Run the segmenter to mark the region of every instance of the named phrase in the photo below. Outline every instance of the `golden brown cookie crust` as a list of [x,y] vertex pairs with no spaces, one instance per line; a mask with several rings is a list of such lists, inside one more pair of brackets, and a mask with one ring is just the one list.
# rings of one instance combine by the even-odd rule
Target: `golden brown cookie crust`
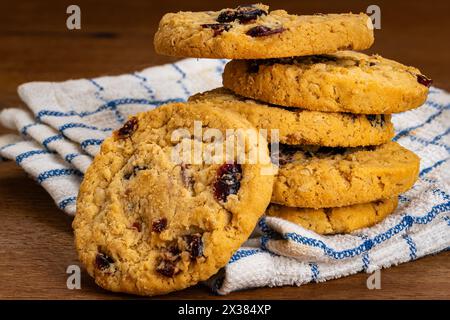
[[[272,190],[273,176],[261,173],[271,164],[243,164],[239,167],[227,167],[223,164],[187,164],[173,162],[171,156],[174,146],[171,135],[174,129],[187,128],[191,138],[194,120],[202,120],[203,129],[214,128],[221,130],[243,128],[255,132],[251,124],[232,113],[203,104],[174,103],[131,117],[124,127],[105,140],[100,151],[87,171],[81,186],[77,204],[77,213],[73,224],[76,247],[81,261],[100,286],[109,290],[145,295],[161,294],[185,288],[210,277],[226,264],[233,253],[248,237],[269,203]],[[267,142],[263,139],[257,141],[249,135],[245,152],[262,145],[268,157]],[[220,188],[228,182],[232,182],[234,190],[224,195]],[[209,145],[204,141],[202,147]]]
[[288,207],[274,204],[270,205],[266,212],[266,215],[281,218],[287,220],[300,226],[320,234],[328,235],[333,234],[346,234],[354,231],[372,226],[380,222],[389,215],[394,212],[398,204],[398,197],[392,197],[392,198],[380,200],[368,203],[351,205],[349,206],[334,208],[326,208],[318,209],[304,208]]
[[[283,10],[270,11],[268,6],[260,4],[253,6],[253,9],[265,11],[267,14],[254,15],[256,19],[242,22],[238,19],[231,21],[227,19],[222,20],[218,17],[226,11],[234,13],[236,9],[224,9],[220,11],[188,12],[169,13],[163,16],[154,39],[154,45],[157,53],[165,55],[181,57],[214,58],[245,59],[258,59],[327,53],[330,53],[345,49],[363,50],[369,48],[374,41],[372,24],[369,17],[363,13],[353,14],[305,15],[301,16],[289,14]],[[247,34],[253,28],[262,28],[270,28],[267,36],[251,36]]]
[[279,172],[275,180],[271,202],[292,207],[325,208],[346,206],[361,203],[366,203],[395,196],[410,189],[418,177],[419,169],[419,159],[417,155],[394,142],[390,142],[379,146],[360,148],[310,148],[304,147],[302,151],[281,151]]
[[266,129],[270,141],[271,129],[279,129],[279,143],[294,145],[303,144],[335,147],[339,146],[346,147],[377,145],[390,141],[394,134],[394,130],[390,115],[361,115],[346,113],[339,113],[331,112],[327,113],[295,108],[284,108],[235,95],[232,91],[224,88],[219,88],[189,97],[189,101],[199,101],[237,112],[244,117],[258,129]]
[[425,102],[428,92],[428,86],[432,83],[419,70],[376,55],[369,56],[364,54],[350,51],[342,51],[333,54],[282,59],[241,61],[233,60],[226,65],[223,75],[223,86],[240,95],[270,103],[290,107],[300,107],[306,109],[327,112],[348,112],[358,114],[390,114],[404,111],[418,107]]

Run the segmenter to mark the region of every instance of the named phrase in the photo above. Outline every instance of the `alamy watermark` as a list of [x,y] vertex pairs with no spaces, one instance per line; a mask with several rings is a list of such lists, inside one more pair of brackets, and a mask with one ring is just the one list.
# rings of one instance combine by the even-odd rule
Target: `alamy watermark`
[[67,29],[72,30],[77,30],[81,29],[81,10],[79,6],[77,5],[69,5],[66,10],[66,13],[70,15],[66,18],[66,25]]
[[367,22],[369,29],[377,29],[377,30],[381,29],[381,10],[379,6],[377,5],[371,5],[367,7],[366,12],[368,16],[369,14],[370,19]]
[[80,289],[81,289],[81,271],[79,266],[77,265],[69,265],[66,270],[66,273],[69,275],[66,281],[66,285],[69,290]]
[[379,270],[377,270],[367,278],[366,285],[369,290],[380,289],[381,289],[381,271]]
[[[204,128],[202,121],[194,121],[193,125],[193,129],[183,128],[179,128],[171,132],[171,141],[174,145],[171,152],[171,161],[177,164],[221,164],[225,163],[248,164],[258,164],[263,165],[261,174],[272,174],[274,173],[272,164],[279,165],[279,129],[261,129],[257,131],[254,129],[228,129],[222,130],[215,128]],[[267,136],[270,131],[270,146],[271,156],[268,156],[267,149]]]

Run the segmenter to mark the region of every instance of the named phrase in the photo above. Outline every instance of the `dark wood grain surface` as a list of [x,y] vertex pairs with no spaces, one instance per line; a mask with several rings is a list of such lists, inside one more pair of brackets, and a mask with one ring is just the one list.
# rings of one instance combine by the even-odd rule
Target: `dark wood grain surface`
[[[175,59],[156,55],[152,46],[152,39],[160,17],[168,11],[218,9],[224,6],[236,6],[237,1],[124,1],[1,1],[0,9],[0,108],[23,106],[15,90],[20,83],[37,80],[59,81],[71,78],[89,77],[126,72],[168,62]],[[66,266],[78,263],[73,244],[71,220],[55,207],[51,198],[18,167],[11,163],[0,163],[0,298],[104,299],[135,298],[131,296],[109,293],[101,289],[83,272],[81,290],[68,290],[66,286]],[[376,42],[369,52],[375,52],[414,66],[433,79],[436,86],[450,90],[449,40],[450,20],[447,16],[450,8],[448,1],[311,1],[264,1],[276,8],[283,8],[298,14],[365,11],[369,4],[378,4],[381,9],[381,30],[376,30]],[[382,271],[382,290],[368,290],[366,286],[367,274],[359,274],[319,284],[310,284],[299,287],[265,288],[240,291],[224,297],[230,299],[396,299],[401,298],[450,299],[450,252],[445,252]],[[209,293],[205,287],[198,286],[159,298],[170,299],[223,299]],[[67,5],[77,3],[82,10],[82,30],[68,31],[65,24]],[[7,129],[0,129],[3,134]]]

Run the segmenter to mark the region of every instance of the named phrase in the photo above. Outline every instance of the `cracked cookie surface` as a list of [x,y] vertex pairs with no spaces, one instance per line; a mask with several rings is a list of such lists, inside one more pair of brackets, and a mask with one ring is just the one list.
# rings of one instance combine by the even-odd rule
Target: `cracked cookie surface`
[[313,231],[319,234],[346,234],[364,228],[370,227],[380,222],[390,214],[394,212],[398,203],[398,197],[390,198],[367,203],[334,208],[325,208],[317,209],[289,207],[275,204],[271,204],[267,210],[265,215],[282,218],[300,226]]
[[223,86],[240,95],[287,107],[300,107],[306,109],[327,112],[348,112],[358,114],[390,114],[404,111],[418,107],[425,102],[431,81],[416,68],[406,66],[392,60],[386,59],[376,55],[369,56],[362,53],[350,51],[342,51],[332,54],[285,58],[281,59],[251,60],[233,60],[226,65],[223,75]]
[[[257,136],[255,129],[250,123],[231,112],[218,109],[205,104],[173,103],[131,117],[124,126],[104,141],[99,153],[85,175],[77,201],[77,213],[73,223],[76,247],[81,261],[98,284],[105,289],[142,295],[155,295],[182,289],[207,279],[227,263],[231,256],[248,237],[269,203],[274,177],[263,170],[273,167],[270,162],[252,164],[247,161],[236,161],[236,154],[230,161],[207,163],[204,158],[192,163],[180,162],[173,157],[173,151],[183,143],[197,143],[201,150],[218,150],[213,148],[217,140],[206,137],[206,129],[213,128],[225,134],[225,129],[246,129],[256,135],[245,135],[245,156],[256,148],[268,157],[267,140]],[[199,138],[194,132],[194,121],[202,121],[201,128],[205,134]],[[180,128],[185,129],[174,139],[173,133]]]
[[279,143],[295,145],[302,144],[336,147],[336,146],[347,147],[378,145],[389,141],[394,136],[394,130],[390,115],[360,115],[347,113],[321,112],[295,108],[285,108],[268,104],[236,95],[230,90],[222,88],[212,90],[189,97],[189,101],[196,101],[207,102],[213,105],[237,112],[244,117],[258,129],[267,129],[268,139],[270,139],[271,129],[279,129]]
[[284,146],[280,148],[279,159],[279,170],[275,180],[272,198],[273,203],[294,207],[319,208],[341,207],[361,203],[366,203],[395,196],[410,189],[418,177],[420,160],[418,156],[393,141],[379,146],[350,148],[336,148],[303,146],[295,147]]
[[370,47],[374,40],[370,18],[364,14],[336,14],[298,15],[289,14],[283,10],[270,11],[268,6],[260,4],[254,4],[216,11],[169,13],[163,16],[154,39],[155,51],[160,54],[181,57],[245,59],[259,59],[328,53],[346,49],[362,50]]

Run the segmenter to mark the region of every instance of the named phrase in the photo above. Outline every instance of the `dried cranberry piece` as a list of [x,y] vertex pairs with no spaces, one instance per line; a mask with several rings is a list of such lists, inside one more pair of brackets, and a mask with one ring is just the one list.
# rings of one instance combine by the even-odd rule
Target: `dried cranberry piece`
[[286,30],[282,27],[274,29],[272,29],[272,28],[260,25],[261,26],[256,26],[252,28],[251,28],[245,33],[248,35],[252,37],[258,37],[267,36],[280,33]]
[[383,127],[385,124],[385,115],[383,114],[379,115],[366,115],[367,120],[369,121],[372,127]]
[[427,87],[430,87],[433,82],[433,80],[421,74],[418,74],[417,77],[417,82]]
[[139,232],[141,232],[142,228],[142,224],[139,222],[137,221],[132,224],[132,228],[138,231]]
[[253,22],[260,16],[265,15],[267,15],[267,12],[261,9],[247,7],[244,11],[244,7],[238,11],[236,15],[236,19],[242,24],[245,24]]
[[129,137],[137,130],[138,126],[138,119],[135,117],[131,117],[123,126],[123,127],[118,130],[118,134],[120,138],[125,138]]
[[222,23],[230,22],[234,21],[236,16],[236,12],[233,10],[227,10],[222,12],[218,15],[218,16],[216,20],[217,22]]
[[195,234],[191,235],[185,236],[185,240],[187,244],[187,250],[190,254],[191,259],[195,259],[195,258],[203,255],[203,246],[202,235],[200,234]]
[[178,273],[179,273],[179,268],[177,267],[175,262],[168,260],[161,260],[159,264],[156,269],[157,272],[164,276],[168,277],[172,277]]
[[214,189],[215,197],[219,200],[226,202],[227,198],[230,194],[237,194],[240,188],[240,181],[242,177],[242,168],[240,164],[223,164],[217,171],[217,178],[214,184]]
[[215,24],[202,24],[201,26],[204,28],[209,28],[213,30],[213,36],[215,37],[222,34],[225,30],[226,31],[230,30],[232,26],[230,24],[224,23],[217,23]]
[[129,180],[133,175],[133,173],[125,173],[123,177],[124,177],[125,180]]
[[152,222],[152,231],[157,233],[161,233],[162,231],[166,229],[167,225],[167,220],[166,218],[162,218],[157,220],[156,220]]
[[97,253],[96,257],[95,258],[95,265],[98,269],[103,271],[109,268],[112,263],[113,265],[114,261],[110,256],[109,256],[103,253]]
[[240,6],[233,10],[228,10],[221,12],[216,20],[221,23],[228,22],[232,22],[236,20],[242,24],[246,24],[255,21],[258,17],[263,15],[267,15],[266,11],[255,7],[252,5],[247,5],[245,6]]
[[180,249],[176,246],[173,246],[169,247],[167,251],[173,256],[177,256],[181,253]]

